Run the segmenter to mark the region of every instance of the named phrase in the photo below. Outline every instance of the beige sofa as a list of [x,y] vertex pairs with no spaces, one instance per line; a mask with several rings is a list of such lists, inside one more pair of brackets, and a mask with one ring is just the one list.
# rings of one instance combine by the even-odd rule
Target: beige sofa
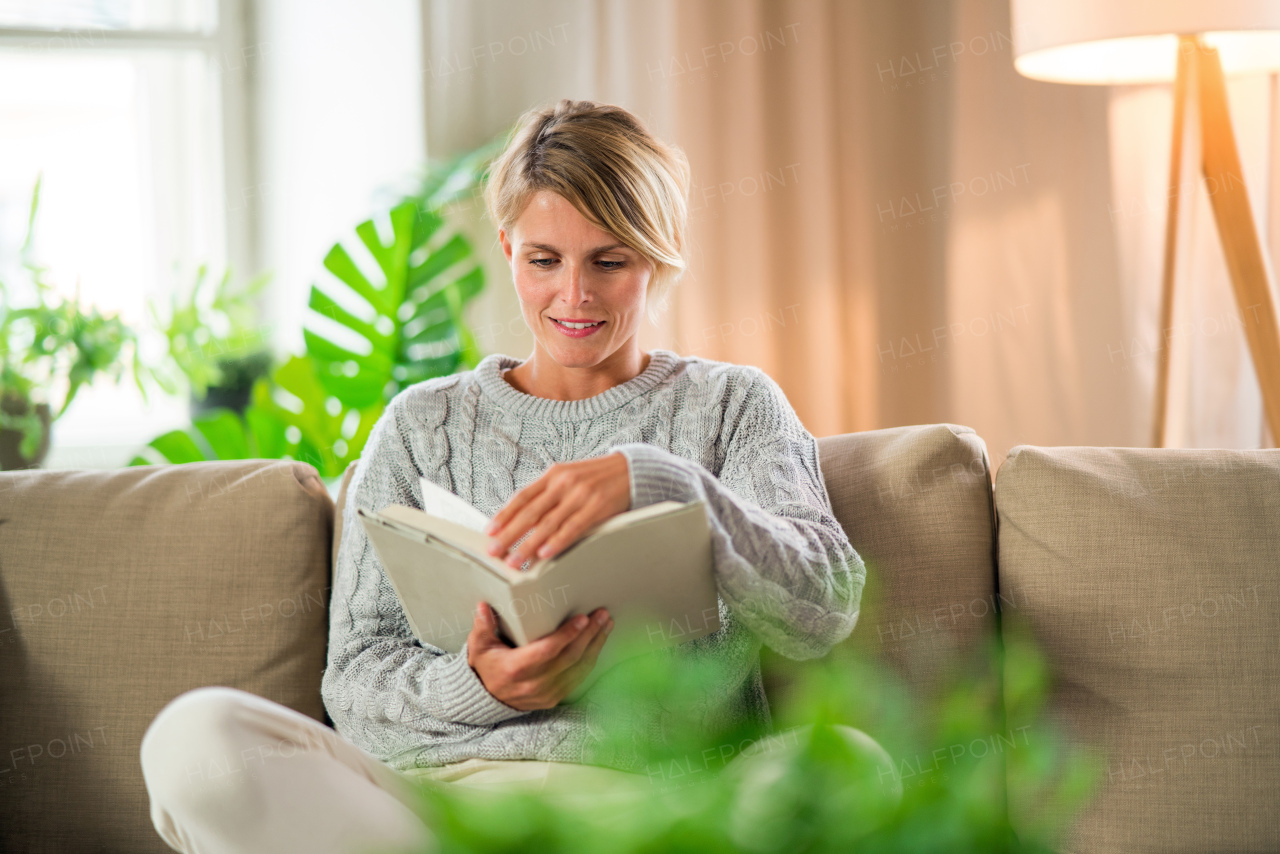
[[[1107,757],[1105,787],[1074,826],[1070,848],[1080,851],[1280,851],[1280,451],[1240,452],[1021,447],[1001,466],[993,493],[985,444],[967,428],[930,424],[821,439],[820,460],[836,514],[869,566],[868,601],[851,641],[884,658],[921,692],[937,687],[949,655],[1016,626],[1040,640],[1057,675],[1051,709],[1071,732]],[[193,687],[216,684],[240,687],[326,721],[318,687],[324,665],[331,563],[342,514],[311,466],[283,461],[239,461],[105,471],[38,471],[0,474],[0,852],[168,851],[151,828],[138,759],[140,738],[165,702]],[[1041,807],[1015,789],[1007,797],[1015,826]]]

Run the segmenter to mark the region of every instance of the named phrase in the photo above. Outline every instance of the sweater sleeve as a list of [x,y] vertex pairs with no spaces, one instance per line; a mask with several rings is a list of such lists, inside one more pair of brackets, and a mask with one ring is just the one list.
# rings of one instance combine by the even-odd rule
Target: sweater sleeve
[[766,645],[792,659],[819,657],[850,634],[856,622],[866,568],[834,516],[818,465],[816,441],[801,423],[779,386],[766,374],[756,371],[732,429],[718,479],[701,465],[649,444],[631,443],[615,447],[629,460],[632,509],[666,500],[706,502],[719,593],[734,614]]
[[483,728],[523,714],[492,696],[469,665],[465,647],[455,654],[420,644],[412,633],[397,596],[385,575],[383,565],[355,512],[357,507],[376,510],[391,504],[421,507],[420,472],[411,455],[409,438],[413,423],[401,393],[388,406],[372,430],[353,477],[343,513],[342,539],[334,577],[331,605],[328,659],[322,682],[322,697],[338,732],[371,754],[383,759],[431,743],[432,737],[465,738],[467,726]]

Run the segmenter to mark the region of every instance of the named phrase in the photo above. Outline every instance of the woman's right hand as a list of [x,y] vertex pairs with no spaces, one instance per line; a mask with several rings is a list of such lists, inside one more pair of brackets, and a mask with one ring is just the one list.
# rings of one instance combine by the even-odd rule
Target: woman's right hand
[[522,647],[511,647],[499,638],[496,617],[488,604],[483,602],[478,605],[473,625],[467,640],[468,662],[491,695],[507,705],[523,711],[552,708],[572,692],[594,667],[601,648],[614,625],[606,609],[600,608],[588,615],[578,615],[567,620],[555,631]]

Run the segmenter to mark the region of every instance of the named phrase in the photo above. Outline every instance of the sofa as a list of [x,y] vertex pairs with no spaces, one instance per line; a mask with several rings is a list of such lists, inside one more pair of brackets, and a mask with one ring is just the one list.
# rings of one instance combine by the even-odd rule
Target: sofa
[[[970,429],[946,424],[896,428],[821,438],[818,455],[835,513],[868,566],[867,598],[851,642],[876,656],[922,695],[938,690],[955,655],[1017,630],[1035,636],[1054,674],[1049,711],[1072,736],[1104,758],[1103,786],[1071,827],[1065,851],[1280,851],[1280,469],[1280,452],[1017,447],[993,479],[984,442]],[[289,461],[249,460],[102,471],[25,471],[0,474],[0,852],[160,852],[168,850],[152,829],[138,757],[141,737],[155,714],[172,698],[193,687],[218,684],[243,688],[328,723],[320,696],[332,562],[341,533],[348,469],[334,497],[310,465]],[[1010,786],[1007,808],[1015,829],[1043,806]]]

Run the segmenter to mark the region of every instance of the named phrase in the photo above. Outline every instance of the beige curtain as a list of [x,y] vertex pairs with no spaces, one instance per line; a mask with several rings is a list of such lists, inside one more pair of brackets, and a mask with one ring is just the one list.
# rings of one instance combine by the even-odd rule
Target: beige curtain
[[[439,157],[472,146],[509,125],[524,108],[564,97],[602,99],[628,107],[688,154],[694,171],[692,266],[661,329],[645,330],[645,346],[760,366],[780,382],[810,430],[818,435],[945,420],[970,425],[984,437],[997,464],[1016,443],[1142,445],[1148,440],[1155,357],[1134,340],[1155,342],[1164,176],[1168,157],[1168,86],[1126,90],[1036,83],[1015,74],[1008,5],[1004,0],[598,0],[526,2],[427,0],[424,9],[428,149]],[[1178,443],[1249,448],[1261,441],[1259,400],[1241,335],[1178,337],[1172,421]],[[1186,301],[1178,320],[1212,328],[1204,318],[1233,311],[1208,207],[1200,207],[1180,274]],[[524,356],[530,348],[492,230],[475,206],[458,213],[490,253],[493,286],[474,314],[485,348]],[[1233,84],[1232,95],[1256,201],[1268,195],[1266,82]]]

